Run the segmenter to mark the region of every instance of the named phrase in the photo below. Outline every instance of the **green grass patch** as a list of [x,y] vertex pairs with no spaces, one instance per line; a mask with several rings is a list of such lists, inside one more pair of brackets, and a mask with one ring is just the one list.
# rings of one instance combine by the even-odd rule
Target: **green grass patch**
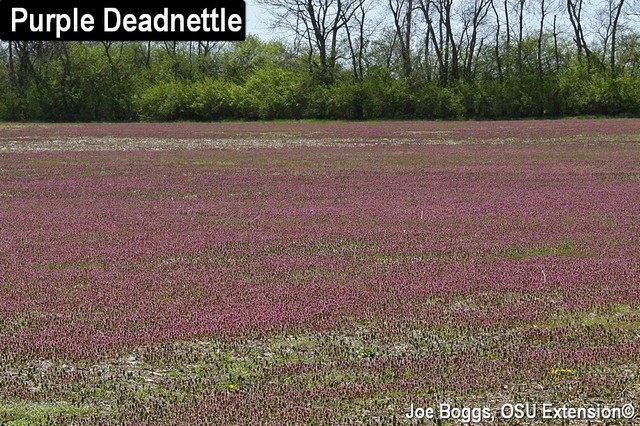
[[640,308],[635,308],[629,305],[623,304],[619,304],[606,308],[598,308],[591,312],[560,312],[552,317],[541,325],[544,328],[557,328],[569,326],[584,327],[601,327],[612,330],[637,330],[640,326]]
[[529,248],[517,247],[509,247],[501,251],[501,255],[508,259],[518,260],[539,257],[573,257],[584,256],[586,253],[578,248],[572,241],[566,240],[558,245],[551,245],[545,244]]
[[4,401],[0,403],[0,424],[8,426],[47,425],[64,420],[70,420],[73,418],[89,414],[93,410],[87,406],[80,407],[64,402],[50,402],[46,403],[24,402],[8,402]]

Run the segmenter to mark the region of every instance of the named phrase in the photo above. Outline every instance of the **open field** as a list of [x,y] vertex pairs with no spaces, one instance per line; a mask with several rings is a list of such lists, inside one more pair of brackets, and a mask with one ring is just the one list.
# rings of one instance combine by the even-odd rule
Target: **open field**
[[[37,125],[0,124],[0,424],[224,424],[298,425],[411,423],[404,417],[411,404],[422,406],[490,407],[498,425],[501,404],[520,402],[564,404],[574,407],[634,404],[640,415],[640,120],[575,120],[523,122],[480,122],[143,124]],[[560,423],[540,418],[508,424]]]

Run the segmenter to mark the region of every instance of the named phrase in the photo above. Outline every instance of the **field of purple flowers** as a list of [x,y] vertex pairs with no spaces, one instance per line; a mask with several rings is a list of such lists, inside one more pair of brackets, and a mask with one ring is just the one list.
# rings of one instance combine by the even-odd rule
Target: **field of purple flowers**
[[440,403],[496,409],[506,402],[548,402],[578,406],[640,402],[640,120],[579,120],[530,123],[307,123],[45,126],[0,125],[0,424],[259,424],[266,425],[385,424],[404,423],[409,405],[436,406]]

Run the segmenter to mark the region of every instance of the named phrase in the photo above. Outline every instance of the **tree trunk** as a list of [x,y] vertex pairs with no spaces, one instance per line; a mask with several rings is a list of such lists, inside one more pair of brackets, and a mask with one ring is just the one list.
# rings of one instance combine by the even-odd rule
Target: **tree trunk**
[[519,0],[519,21],[518,44],[518,75],[521,86],[523,82],[523,57],[522,53],[523,35],[523,12],[525,0]]
[[616,13],[612,28],[611,35],[611,52],[610,61],[611,73],[612,77],[616,77],[616,61],[615,57],[616,53],[616,39],[617,33],[618,23],[622,8],[624,4],[624,0],[619,0],[617,7]]

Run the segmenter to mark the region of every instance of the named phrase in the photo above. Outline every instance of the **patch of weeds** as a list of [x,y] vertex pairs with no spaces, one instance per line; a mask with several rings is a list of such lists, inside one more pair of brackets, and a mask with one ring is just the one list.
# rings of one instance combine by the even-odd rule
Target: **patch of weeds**
[[624,330],[637,330],[640,325],[640,309],[632,307],[626,304],[620,304],[605,308],[598,309],[588,313],[582,312],[559,312],[539,326],[550,329],[570,326],[591,328],[594,327],[601,327],[605,329]]
[[360,359],[369,360],[376,358],[378,356],[378,352],[377,351],[374,347],[366,345],[357,348],[355,348],[354,353],[355,357]]
[[0,191],[0,198],[5,198],[24,197],[28,195],[29,194],[25,191],[15,190],[11,189],[7,189],[7,190]]
[[514,247],[509,247],[501,251],[501,256],[509,259],[518,260],[539,257],[575,257],[587,255],[586,253],[578,248],[571,240],[566,240],[558,245],[548,245],[546,244],[530,248]]
[[267,355],[267,363],[271,365],[280,365],[292,363],[317,362],[322,362],[324,359],[321,353],[321,342],[315,337],[307,335],[301,335],[297,336],[290,336],[283,338],[274,339],[267,344],[265,355]]
[[89,414],[93,410],[88,406],[77,406],[64,402],[37,403],[33,402],[8,402],[4,401],[0,403],[0,423],[7,426],[19,426],[48,425],[60,421],[67,421],[72,418]]
[[317,266],[310,266],[312,267],[302,268],[295,270],[291,273],[291,277],[295,283],[304,283],[323,276],[330,272],[328,268],[321,267]]
[[397,390],[385,390],[383,391],[375,392],[356,400],[351,408],[358,407],[354,414],[355,416],[364,414],[362,421],[369,418],[373,415],[386,416],[404,412],[404,407],[397,406],[398,401],[402,401],[407,398],[407,395]]
[[104,262],[95,260],[87,260],[85,261],[78,261],[50,262],[40,265],[40,266],[50,270],[63,270],[74,269],[85,270],[106,269],[106,265]]
[[250,383],[256,380],[262,375],[262,371],[257,362],[251,359],[236,357],[228,353],[224,353],[219,361],[219,365],[201,365],[191,366],[191,370],[190,375],[205,379],[210,378],[220,385],[220,389],[228,389],[229,384],[233,384],[234,391],[242,385]]
[[2,324],[4,328],[8,331],[13,332],[17,332],[28,329],[34,326],[40,319],[44,317],[44,315],[41,311],[33,310],[35,311],[26,312],[22,313],[11,320],[3,320]]

